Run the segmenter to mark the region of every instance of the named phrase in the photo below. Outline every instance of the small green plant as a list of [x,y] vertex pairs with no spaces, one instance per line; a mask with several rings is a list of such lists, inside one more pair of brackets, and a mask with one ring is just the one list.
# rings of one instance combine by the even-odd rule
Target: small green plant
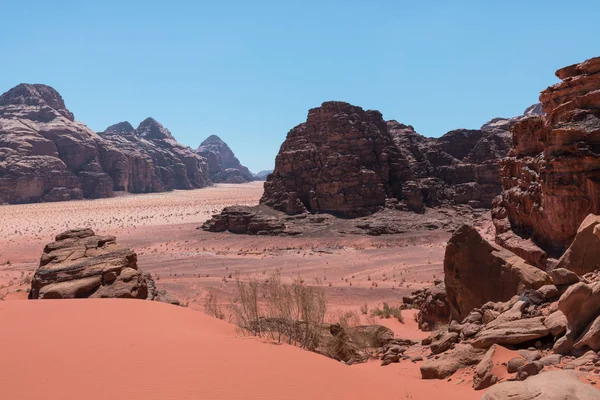
[[377,307],[371,310],[371,315],[375,317],[385,318],[388,319],[392,317],[396,318],[399,322],[404,323],[404,319],[402,315],[402,309],[398,306],[391,306],[385,301],[382,308]]

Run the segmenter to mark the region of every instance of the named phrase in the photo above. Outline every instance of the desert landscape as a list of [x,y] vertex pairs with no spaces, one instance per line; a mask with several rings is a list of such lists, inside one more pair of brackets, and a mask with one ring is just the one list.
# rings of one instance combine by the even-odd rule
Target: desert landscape
[[[254,78],[233,84],[238,109],[222,115],[221,87],[227,88],[233,76],[194,72],[194,79],[218,82],[209,103],[194,82],[174,84],[168,98],[140,94],[125,109],[107,113],[87,94],[73,102],[89,122],[78,120],[57,88],[41,83],[19,83],[0,96],[0,399],[333,399],[587,400],[600,398],[600,56],[554,66],[556,83],[549,76],[538,102],[508,117],[495,117],[476,128],[452,127],[429,138],[407,123],[345,101],[319,101],[306,111],[304,120],[290,127],[275,157],[252,153],[258,142],[268,149],[270,134],[251,137],[253,123],[266,131],[281,111],[275,99],[268,110],[253,102],[264,94],[252,87],[252,101],[242,97]],[[230,135],[196,133],[200,118]],[[422,122],[445,114],[428,104]],[[134,91],[131,77],[121,82],[121,96]],[[192,148],[178,140],[192,136],[201,144]],[[459,93],[443,106],[458,111]],[[389,111],[393,103],[380,94],[381,110]],[[126,114],[140,123],[135,126],[122,118]],[[147,115],[145,106],[166,125]],[[159,88],[164,81],[148,80]]]

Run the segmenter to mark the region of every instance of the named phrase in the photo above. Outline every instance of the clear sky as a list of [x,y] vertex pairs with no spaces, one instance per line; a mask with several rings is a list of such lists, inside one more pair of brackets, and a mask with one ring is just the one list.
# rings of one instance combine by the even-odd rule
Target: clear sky
[[272,168],[275,156],[289,129],[305,120],[308,109],[332,99],[382,111],[384,117],[413,125],[420,134],[437,137],[455,128],[475,128],[495,116],[515,116],[537,100],[540,91],[556,81],[554,70],[600,54],[600,1],[462,0],[252,0],[74,1],[0,0],[0,93],[22,82],[48,84],[59,90],[75,117],[97,132],[105,129],[108,125],[126,120],[135,125],[150,115],[168,127],[179,141],[194,148],[208,135],[217,134],[230,145],[241,161],[254,171]]

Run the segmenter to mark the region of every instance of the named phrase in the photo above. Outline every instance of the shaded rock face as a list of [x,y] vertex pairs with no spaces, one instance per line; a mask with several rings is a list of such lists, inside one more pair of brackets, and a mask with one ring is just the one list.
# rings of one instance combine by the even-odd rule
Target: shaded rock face
[[212,181],[216,183],[241,183],[253,181],[255,179],[253,174],[244,166],[240,162],[226,143],[222,141],[217,135],[212,135],[203,141],[196,151],[198,154],[207,159],[209,173]]
[[484,240],[476,229],[465,224],[455,232],[447,244],[444,260],[444,270],[446,291],[452,318],[460,321],[464,318],[474,309],[490,301],[506,301],[526,289],[537,289],[552,282],[550,277],[543,271],[525,262],[525,260],[497,245]]
[[364,216],[384,206],[386,197],[402,198],[401,183],[409,176],[408,161],[400,155],[389,134],[380,112],[360,108],[343,102],[326,102],[320,107],[309,110],[307,121],[293,128],[288,134],[276,158],[274,171],[267,179],[261,203],[289,214],[305,212],[327,212],[346,217]]
[[113,148],[100,150],[100,159],[103,166],[109,173],[114,183],[115,190],[137,193],[159,192],[176,189],[191,189],[204,187],[210,184],[206,160],[195,153],[188,147],[180,144],[175,140],[169,130],[152,118],[146,118],[135,130],[129,122],[123,122],[110,126],[105,131],[98,134],[107,142],[111,144]]
[[509,123],[488,126],[479,130],[460,129],[449,132],[440,138],[427,138],[415,132],[414,127],[394,121],[385,122],[378,111],[367,110],[342,102],[325,102],[320,107],[309,110],[307,121],[290,130],[278,154],[274,171],[267,179],[261,203],[291,214],[306,212],[327,212],[345,217],[365,216],[386,205],[386,199],[398,199],[402,204],[402,208],[423,213],[425,206],[434,207],[453,204],[468,204],[475,207],[490,207],[494,198],[501,192],[501,183],[497,161],[506,155],[510,147]]
[[448,204],[467,204],[477,207],[491,208],[492,201],[501,191],[501,184],[497,160],[505,156],[510,148],[510,133],[502,127],[496,127],[483,130],[470,130],[462,129],[451,131],[439,138],[427,138],[416,133],[412,127],[401,124],[396,121],[387,121],[387,127],[402,155],[409,161],[410,177],[403,187],[410,188],[416,201],[425,206],[433,207]]
[[[121,140],[108,140],[93,132],[81,123],[74,121],[74,116],[66,107],[60,94],[51,87],[44,85],[21,84],[0,96],[0,203],[23,203],[45,201],[63,201],[77,199],[111,197],[114,190],[125,190],[135,192],[166,190],[170,188],[188,188],[205,186],[209,181],[202,158],[175,142],[171,136],[160,138],[160,130],[167,131],[147,119],[144,130],[160,148],[162,161],[156,162],[152,156],[139,149],[129,151]],[[121,132],[129,131],[130,124],[121,124],[115,129]],[[182,182],[181,176],[188,176],[189,184]]]
[[503,184],[503,192],[496,202],[492,213],[499,240],[502,245],[504,235],[513,233],[524,239],[530,238],[544,251],[559,254],[567,248],[573,239],[581,222],[590,213],[599,214],[600,210],[600,131],[600,56],[559,70],[556,75],[563,81],[548,88],[542,92],[540,98],[545,116],[534,116],[520,120],[512,126],[513,139],[510,155],[502,161],[501,173]]
[[45,246],[39,267],[35,273],[31,284],[30,299],[100,298],[133,298],[146,299],[149,294],[147,278],[138,270],[136,253],[129,249],[117,244],[114,236],[98,236],[90,229],[78,229],[64,232],[56,236],[56,241]]

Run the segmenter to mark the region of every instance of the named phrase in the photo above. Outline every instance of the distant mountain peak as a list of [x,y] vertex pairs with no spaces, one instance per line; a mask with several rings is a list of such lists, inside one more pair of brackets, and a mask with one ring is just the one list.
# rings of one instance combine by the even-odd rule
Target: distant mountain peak
[[154,139],[172,139],[173,137],[170,131],[157,121],[150,117],[141,122],[136,130],[138,135],[143,138],[151,140]]
[[47,106],[53,109],[61,115],[71,121],[74,121],[74,115],[66,107],[62,96],[53,88],[47,85],[41,84],[33,84],[21,83],[0,96],[0,106],[13,105],[42,106]]

